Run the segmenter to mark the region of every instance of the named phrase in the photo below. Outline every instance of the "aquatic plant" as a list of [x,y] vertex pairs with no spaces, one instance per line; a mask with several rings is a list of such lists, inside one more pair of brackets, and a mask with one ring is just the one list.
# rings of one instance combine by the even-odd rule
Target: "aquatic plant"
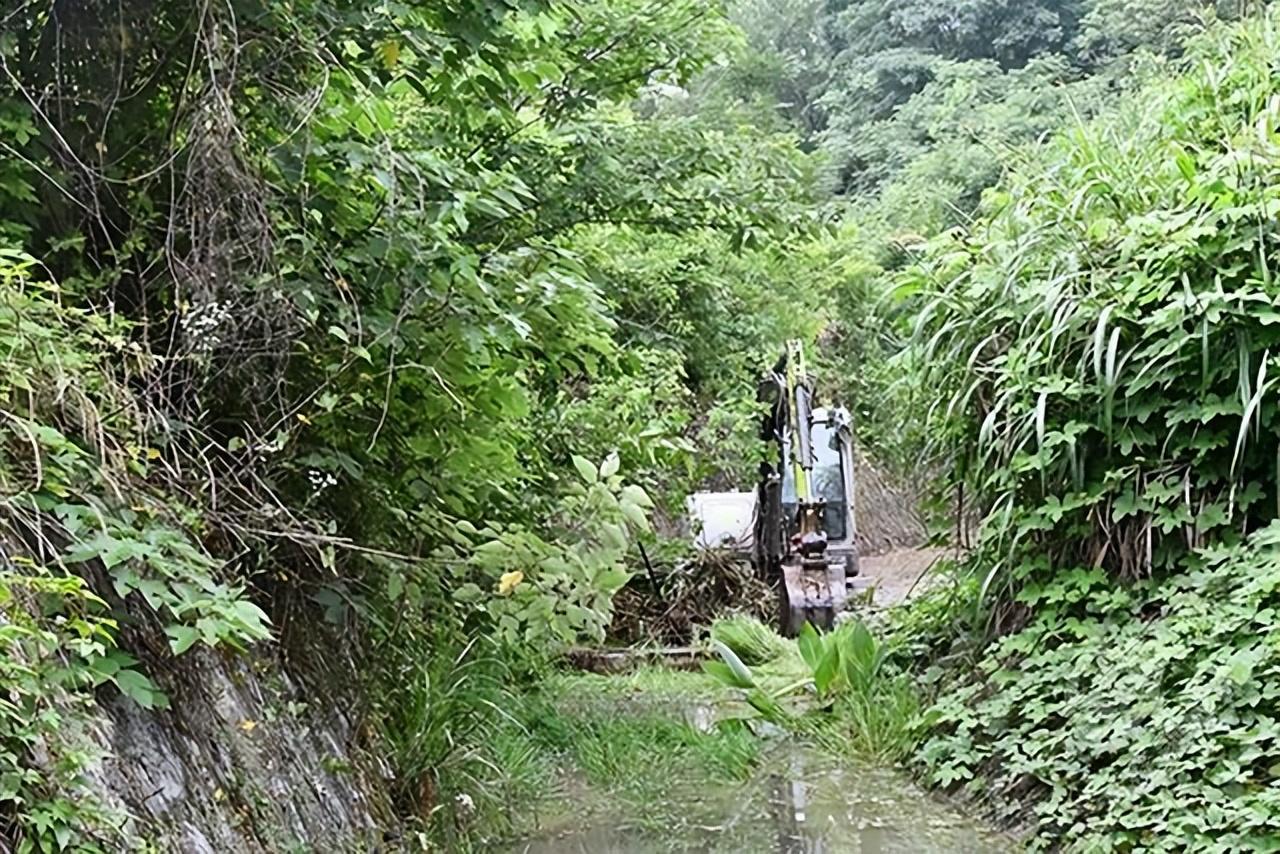
[[[713,638],[712,646],[721,660],[704,662],[704,670],[721,684],[740,691],[743,698],[761,717],[843,753],[891,761],[908,753],[915,743],[914,721],[920,705],[910,676],[887,666],[888,650],[861,621],[851,620],[822,635],[806,622],[795,642],[776,637],[766,645],[780,653],[770,660],[788,657],[777,645],[790,646],[796,665],[771,672],[768,679],[761,678],[762,669],[752,670],[731,646]],[[759,642],[766,638],[758,629],[743,629],[740,623],[726,635],[739,643],[747,636]],[[758,651],[758,647],[748,644],[744,648]]]

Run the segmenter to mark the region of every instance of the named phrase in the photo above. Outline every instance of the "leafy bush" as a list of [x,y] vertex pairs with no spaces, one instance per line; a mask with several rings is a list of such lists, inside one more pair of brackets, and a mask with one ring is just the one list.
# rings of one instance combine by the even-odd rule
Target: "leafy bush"
[[91,593],[79,577],[53,576],[19,558],[16,564],[28,564],[24,572],[0,568],[0,682],[6,689],[0,708],[0,837],[13,841],[19,853],[54,851],[100,852],[113,837],[110,820],[81,776],[89,764],[99,758],[97,750],[87,745],[78,729],[89,704],[92,688],[109,680],[150,700],[154,686],[131,666],[137,662],[115,649],[116,622],[103,615],[103,602]]
[[4,534],[34,556],[68,574],[90,563],[105,568],[113,592],[120,600],[138,599],[161,617],[173,651],[178,654],[200,641],[211,647],[223,644],[238,647],[269,636],[267,615],[244,596],[244,585],[227,584],[221,577],[224,563],[210,556],[188,528],[189,509],[177,500],[156,500],[145,487],[146,479],[166,463],[163,450],[150,446],[141,415],[133,412],[124,383],[130,370],[145,371],[145,365],[133,364],[140,354],[126,342],[130,328],[93,312],[63,306],[59,287],[33,279],[34,258],[0,248],[0,342],[5,352],[0,364],[0,403],[4,421],[0,429],[0,507]]
[[1081,850],[1275,850],[1274,816],[1280,796],[1272,760],[1278,694],[1274,689],[1277,483],[1276,319],[1280,296],[1274,273],[1280,30],[1275,14],[1211,33],[1188,48],[1195,70],[1144,90],[1124,109],[1055,139],[1011,184],[989,194],[983,220],[937,239],[900,284],[923,297],[915,337],[925,387],[944,391],[930,424],[940,449],[956,454],[958,482],[985,514],[979,547],[968,561],[979,598],[985,593],[999,638],[980,656],[976,673],[953,669],[926,721],[934,733],[919,754],[930,781],[988,799],[1007,821],[1034,815],[1039,847]]
[[890,610],[885,621],[885,632],[893,641],[891,654],[895,662],[904,668],[921,673],[944,658],[954,660],[968,646],[980,648],[981,632],[984,614],[979,603],[980,582],[969,565],[947,561],[939,569],[931,570],[935,581],[923,585],[909,600]]
[[696,448],[684,437],[694,416],[692,394],[688,388],[682,362],[666,350],[635,348],[622,354],[613,370],[602,373],[581,388],[563,389],[534,419],[543,430],[544,454],[579,455],[594,459],[616,454],[630,481],[644,488],[657,501],[665,501],[671,511],[682,505],[697,468]]
[[[514,649],[523,644],[550,650],[581,640],[602,641],[611,619],[613,597],[631,577],[624,564],[631,534],[649,530],[648,511],[653,505],[642,487],[624,484],[616,455],[598,466],[579,456],[573,459],[580,481],[573,485],[559,509],[557,541],[550,541],[527,529],[491,522],[481,531],[464,521],[457,524],[456,538],[467,552],[464,560],[455,560],[459,549],[449,548],[437,557],[451,565],[450,573],[457,585],[453,599],[488,616],[491,635]],[[474,546],[468,535],[484,540]]]
[[974,678],[945,694],[924,716],[933,732],[918,754],[928,780],[992,800],[1005,820],[1024,822],[1028,809],[1036,822],[1037,848],[1091,851],[1276,851],[1275,816],[1280,809],[1280,677],[1280,525],[1255,532],[1246,545],[1208,549],[1189,561],[1186,570],[1163,581],[1122,587],[1095,571],[1076,569],[1052,584],[1025,589],[1019,599],[1036,614],[1026,629],[998,640],[986,653]]
[[[1278,143],[1274,102],[1278,37],[1274,19],[1223,31],[1194,49],[1202,71],[1144,92],[1140,105],[1058,139],[1045,155],[1046,163],[989,198],[989,216],[978,228],[941,237],[901,285],[922,295],[916,338],[925,387],[945,390],[933,416],[936,440],[957,452],[959,476],[987,517],[983,542],[988,588],[1006,589],[1039,572],[1078,565],[1100,566],[1128,579],[1173,566],[1190,547],[1228,540],[1268,522],[1276,513],[1277,406],[1273,389],[1279,292],[1272,269],[1269,222],[1274,210]],[[1033,553],[1041,562],[1019,562]]]

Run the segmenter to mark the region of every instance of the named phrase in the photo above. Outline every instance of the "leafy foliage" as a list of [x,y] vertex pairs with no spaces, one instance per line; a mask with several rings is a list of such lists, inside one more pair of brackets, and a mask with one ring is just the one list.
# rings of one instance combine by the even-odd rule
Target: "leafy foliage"
[[1034,812],[1040,849],[1200,851],[1274,850],[1273,818],[1280,796],[1274,755],[1280,724],[1275,675],[1280,664],[1274,639],[1277,590],[1280,585],[1276,527],[1258,531],[1246,545],[1211,548],[1190,562],[1186,570],[1161,582],[1123,588],[1085,568],[1065,573],[1053,584],[1026,590],[1019,599],[1036,613],[1028,627],[995,643],[984,656],[976,679],[944,695],[925,715],[934,732],[919,754],[929,780],[996,799],[1005,818],[1021,819],[1025,808]]
[[[1038,848],[1084,850],[1271,850],[1275,844],[1267,823],[1278,792],[1268,754],[1276,702],[1267,687],[1272,648],[1276,501],[1272,321],[1275,300],[1270,207],[1274,184],[1276,19],[1270,15],[1199,38],[1188,48],[1193,70],[1178,79],[1150,85],[1125,107],[1055,139],[1015,178],[987,196],[984,217],[971,228],[939,236],[898,282],[921,299],[915,341],[924,383],[943,392],[930,425],[936,442],[955,453],[958,480],[984,515],[978,550],[967,560],[973,597],[992,605],[987,626],[998,636],[986,649],[950,649],[972,667],[942,673],[942,692],[924,720],[933,734],[918,757],[932,782],[988,799],[1007,821],[1034,814]],[[928,637],[953,630],[956,608],[945,605],[912,621],[925,659],[939,653]]]
[[[573,458],[582,484],[564,500],[555,540],[549,541],[529,531],[491,523],[482,531],[460,521],[458,539],[466,551],[466,559],[458,564],[457,549],[448,546],[444,560],[454,564],[455,600],[488,615],[496,637],[511,646],[567,645],[581,638],[602,641],[611,619],[612,598],[630,578],[624,562],[633,534],[649,530],[647,511],[653,504],[641,487],[622,484],[617,456],[609,458],[599,468],[580,457]],[[490,589],[496,580],[497,598],[472,579],[483,580]],[[466,534],[473,534],[481,541],[473,547]]]
[[[913,726],[919,701],[907,676],[888,667],[889,648],[878,641],[861,621],[849,620],[827,634],[820,634],[807,622],[794,642],[786,641],[758,623],[743,617],[713,625],[710,644],[721,660],[703,662],[703,670],[719,683],[740,692],[744,700],[765,720],[788,727],[834,751],[891,762],[904,756],[914,744]],[[757,665],[756,671],[740,657],[740,652]],[[814,703],[805,701],[803,691],[812,691]]]
[[[7,141],[0,161],[1,237],[39,256],[50,286],[30,283],[27,255],[5,255],[6,348],[4,504],[20,534],[51,539],[30,546],[58,577],[83,578],[111,613],[151,616],[176,655],[198,644],[240,646],[268,638],[267,596],[305,594],[329,620],[345,623],[369,657],[372,692],[406,809],[435,810],[408,791],[488,730],[461,725],[494,703],[470,668],[449,676],[473,636],[494,634],[500,666],[518,670],[528,641],[554,647],[603,633],[634,535],[648,531],[649,495],[617,476],[623,461],[656,484],[660,442],[677,451],[689,416],[676,399],[666,419],[634,405],[593,437],[575,431],[572,413],[558,443],[539,433],[546,410],[608,407],[645,368],[619,356],[607,279],[594,259],[624,254],[606,249],[609,234],[695,233],[712,260],[771,232],[798,229],[804,206],[772,202],[775,189],[805,186],[805,165],[778,142],[771,157],[750,158],[750,141],[689,120],[631,110],[646,84],[681,85],[732,35],[723,17],[701,2],[336,4],[319,0],[287,8],[227,3],[194,20],[181,2],[115,10],[95,4],[58,16],[32,2],[6,12],[0,114]],[[108,680],[153,706],[165,697],[121,656]],[[484,789],[484,762],[433,784],[459,795]],[[45,638],[58,608],[33,615],[32,631]],[[30,763],[31,743],[13,744],[14,762]],[[583,455],[607,461],[587,478]],[[684,376],[672,372],[669,388],[677,399]],[[431,819],[432,833],[462,827]],[[422,742],[393,728],[421,728]]]
[[[21,852],[52,851],[101,852],[110,838],[108,819],[81,778],[84,768],[97,758],[73,729],[89,700],[88,691],[107,680],[149,702],[154,695],[150,680],[130,667],[137,662],[115,650],[114,621],[102,616],[102,602],[86,590],[82,580],[72,577],[52,577],[29,566],[25,572],[6,570],[0,576],[0,675],[7,692],[0,710],[0,830]],[[33,754],[50,757],[43,766],[32,763]]]
[[[1035,2],[921,0],[904,4],[872,2],[839,3],[829,26],[833,71],[821,99],[829,119],[824,141],[841,165],[845,186],[860,192],[883,186],[921,157],[932,160],[932,169],[945,169],[959,191],[946,193],[951,203],[967,213],[978,200],[973,190],[992,184],[1008,146],[1035,140],[1039,134],[1106,106],[1106,91],[1129,81],[1136,52],[1177,53],[1182,38],[1214,18],[1214,3],[1195,0],[1153,15],[1132,4],[1115,4],[1100,0]],[[942,150],[959,147],[966,152],[965,160],[948,162]],[[905,184],[919,190],[930,185],[903,175]]]
[[[1273,206],[1270,31],[1242,31],[1228,49],[1250,59],[1162,93],[1164,111],[1081,132],[1051,178],[1026,178],[989,202],[985,236],[927,237],[966,219],[1024,142],[1102,109],[1109,89],[1132,79],[1144,48],[1174,56],[1209,4],[1186,2],[1166,16],[1104,0],[716,3],[683,0],[220,3],[195,16],[180,0],[57,7],[21,0],[0,22],[0,495],[4,548],[29,562],[0,577],[7,646],[21,662],[0,674],[16,705],[4,715],[4,821],[37,848],[99,845],[90,808],[66,814],[81,754],[58,742],[52,704],[79,710],[106,683],[155,708],[167,700],[124,649],[239,648],[271,638],[267,613],[337,623],[368,679],[369,708],[402,805],[434,839],[458,847],[477,833],[461,803],[499,822],[502,761],[521,762],[503,712],[515,687],[569,643],[601,639],[635,566],[632,547],[664,530],[691,487],[747,482],[757,461],[752,380],[785,338],[821,341],[832,387],[860,411],[877,452],[907,470],[923,395],[956,395],[940,427],[945,451],[958,450],[984,507],[1008,511],[986,555],[1036,548],[1047,563],[998,563],[989,580],[1033,591],[1061,565],[1094,564],[1138,576],[1273,516],[1269,229]],[[900,752],[915,698],[867,630],[850,627],[755,668],[809,661],[802,678],[868,751]],[[720,675],[754,691],[756,675],[727,648]],[[924,303],[918,347],[900,355],[905,314]],[[891,272],[920,260],[893,288],[934,301],[886,304]],[[1151,425],[1159,418],[1176,427],[1167,445]],[[1180,149],[1168,151],[1163,125],[1176,127]]]
[[[158,617],[177,654],[201,640],[208,646],[239,646],[269,637],[267,616],[243,596],[243,586],[223,582],[220,562],[208,556],[178,513],[148,495],[144,485],[151,467],[164,460],[161,450],[147,447],[144,426],[118,407],[126,395],[117,372],[141,369],[124,327],[97,314],[65,307],[58,287],[32,278],[35,261],[13,250],[0,250],[0,341],[5,352],[0,367],[0,546],[4,555],[0,578],[0,642],[6,698],[0,709],[0,820],[19,851],[96,850],[111,837],[109,821],[79,777],[94,755],[80,729],[94,690],[108,684],[146,708],[166,708],[168,697],[137,667],[139,661],[118,648],[120,619],[128,602]],[[84,580],[104,572],[107,588],[98,593]]]
[[[1175,86],[1146,91],[1147,110],[1073,134],[1056,145],[1053,169],[1033,173],[992,200],[993,214],[978,236],[950,235],[938,239],[925,263],[904,277],[904,287],[927,293],[917,326],[926,382],[949,393],[937,413],[962,452],[962,469],[988,516],[989,586],[1008,581],[1006,556],[1041,555],[1041,567],[1093,565],[1133,578],[1176,563],[1189,547],[1234,539],[1274,517],[1274,445],[1268,425],[1276,410],[1267,377],[1272,357],[1271,311],[1275,298],[1264,227],[1271,193],[1269,107],[1274,32],[1269,24],[1232,31],[1220,43],[1201,46],[1202,56],[1215,56],[1224,72],[1204,71]],[[1037,572],[1037,564],[1023,564],[1022,577]]]

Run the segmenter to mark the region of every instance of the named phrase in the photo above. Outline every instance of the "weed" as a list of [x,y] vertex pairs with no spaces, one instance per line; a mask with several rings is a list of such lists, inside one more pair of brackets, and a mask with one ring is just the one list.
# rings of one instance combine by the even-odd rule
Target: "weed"
[[336,755],[330,755],[322,758],[321,762],[321,766],[327,773],[334,774],[349,774],[354,770],[352,765],[346,758]]
[[396,674],[380,681],[382,692],[374,705],[386,750],[396,772],[396,797],[404,814],[418,817],[433,837],[452,848],[467,843],[477,826],[501,828],[508,824],[507,795],[508,776],[494,756],[496,734],[517,723],[507,710],[516,706],[516,698],[511,690],[510,667],[496,646],[477,639],[452,654],[420,658],[405,654],[397,657]]
[[1011,820],[1035,816],[1040,847],[1101,851],[1159,850],[1234,851],[1276,850],[1275,819],[1280,803],[1276,674],[1277,515],[1280,406],[1275,395],[1277,287],[1274,237],[1280,20],[1272,10],[1245,24],[1217,29],[1189,46],[1189,73],[1144,90],[1114,113],[1057,138],[1003,188],[974,226],[939,238],[902,283],[923,293],[915,347],[928,390],[944,392],[931,424],[937,446],[956,456],[957,478],[986,517],[972,567],[998,637],[970,668],[956,668],[925,718],[931,733],[919,756],[932,782],[988,797]]
[[[531,748],[542,757],[524,760],[544,776],[553,763],[561,779],[581,776],[599,800],[577,804],[580,815],[593,811],[622,814],[641,829],[660,830],[689,820],[689,810],[699,791],[746,780],[759,765],[762,749],[758,737],[737,720],[706,721],[703,727],[689,721],[692,710],[703,708],[709,693],[706,678],[693,673],[667,673],[653,667],[630,677],[565,676],[549,683],[546,693],[528,700],[524,708],[526,728],[515,744],[527,751]],[[678,794],[687,786],[694,797],[686,801]],[[646,687],[653,687],[659,693],[647,695]],[[638,696],[652,702],[634,702]]]
[[1280,593],[1280,524],[1257,533],[1249,545],[1211,550],[1178,575],[1158,583],[1125,588],[1103,580],[1072,602],[1061,599],[1057,589],[1035,594],[1036,615],[1025,629],[993,643],[975,669],[958,675],[924,716],[932,732],[918,754],[929,779],[938,785],[985,793],[1008,819],[1036,816],[1040,848],[1066,844],[1078,850],[1274,851],[1274,818],[1280,798],[1274,755],[1280,727],[1280,650],[1275,643]]
[[713,624],[710,631],[710,638],[723,644],[729,648],[747,665],[754,666],[777,660],[793,652],[793,647],[770,628],[754,617],[744,616],[736,616],[720,620]]
[[[708,662],[703,666],[719,683],[741,691],[746,702],[763,717],[842,752],[866,758],[894,760],[908,753],[916,740],[913,726],[919,707],[916,691],[909,677],[887,667],[888,651],[860,621],[848,621],[823,636],[806,623],[795,642],[777,640],[793,648],[792,655],[780,654],[774,661],[794,661],[793,654],[802,662],[800,679],[785,680],[795,670],[754,671],[725,643],[712,641],[723,660]],[[800,703],[811,692],[817,703]]]

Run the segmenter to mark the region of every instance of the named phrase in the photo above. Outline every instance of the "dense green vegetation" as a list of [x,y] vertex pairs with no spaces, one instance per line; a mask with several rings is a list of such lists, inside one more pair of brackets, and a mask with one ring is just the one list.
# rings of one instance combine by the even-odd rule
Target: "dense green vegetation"
[[[180,658],[202,647],[242,647],[283,633],[324,644],[319,619],[355,647],[374,751],[391,761],[400,808],[438,840],[456,837],[455,794],[483,800],[501,769],[487,736],[502,720],[500,698],[569,642],[601,638],[651,515],[677,512],[687,488],[727,466],[706,451],[751,432],[752,372],[782,338],[817,334],[824,295],[839,271],[813,269],[834,255],[818,214],[817,164],[784,128],[754,129],[747,114],[686,112],[676,91],[712,59],[740,49],[740,37],[719,10],[699,2],[564,3],[475,0],[442,4],[319,3],[297,5],[145,3],[6,6],[0,43],[0,273],[4,281],[3,496],[3,641],[12,703],[3,707],[1,827],[20,849],[111,849],[123,844],[75,785],[86,756],[64,724],[107,681],[145,705],[165,705],[159,649]],[[752,465],[744,444],[736,468]]]
[[862,447],[940,497],[944,528],[959,514],[984,520],[954,580],[885,624],[884,646],[858,625],[790,646],[746,620],[718,624],[719,677],[763,716],[833,750],[917,760],[929,781],[982,798],[1005,820],[1033,823],[1037,842],[1091,850],[1265,848],[1276,805],[1275,589],[1277,288],[1273,266],[1279,131],[1276,19],[1251,2],[743,0],[485,0],[191,4],[175,1],[61,4],[14,0],[0,12],[0,838],[21,851],[107,851],[129,844],[81,781],[93,750],[74,725],[113,690],[151,709],[169,704],[163,677],[189,656],[341,640],[352,652],[368,750],[388,758],[401,818],[433,844],[456,848],[518,828],[508,804],[547,781],[547,756],[566,756],[604,782],[650,742],[672,745],[671,766],[744,778],[759,760],[744,724],[700,734],[656,716],[607,727],[598,708],[564,721],[536,699],[566,646],[606,639],[618,591],[688,574],[674,523],[691,488],[747,484],[756,464],[754,375],[788,337],[810,342],[826,386],[858,413]]
[[1276,666],[1274,592],[1276,495],[1273,369],[1276,23],[1272,17],[1195,42],[1193,72],[1176,82],[1154,85],[1092,124],[1065,135],[1040,152],[1041,161],[991,196],[985,217],[971,232],[941,237],[905,282],[924,291],[918,325],[930,381],[952,395],[936,431],[958,449],[959,469],[988,515],[971,567],[980,574],[994,629],[1010,633],[982,653],[977,672],[958,676],[928,717],[934,732],[921,753],[932,780],[992,796],[1009,815],[1033,803],[1041,840],[1092,850],[1268,850],[1274,845],[1276,692],[1268,684]]

